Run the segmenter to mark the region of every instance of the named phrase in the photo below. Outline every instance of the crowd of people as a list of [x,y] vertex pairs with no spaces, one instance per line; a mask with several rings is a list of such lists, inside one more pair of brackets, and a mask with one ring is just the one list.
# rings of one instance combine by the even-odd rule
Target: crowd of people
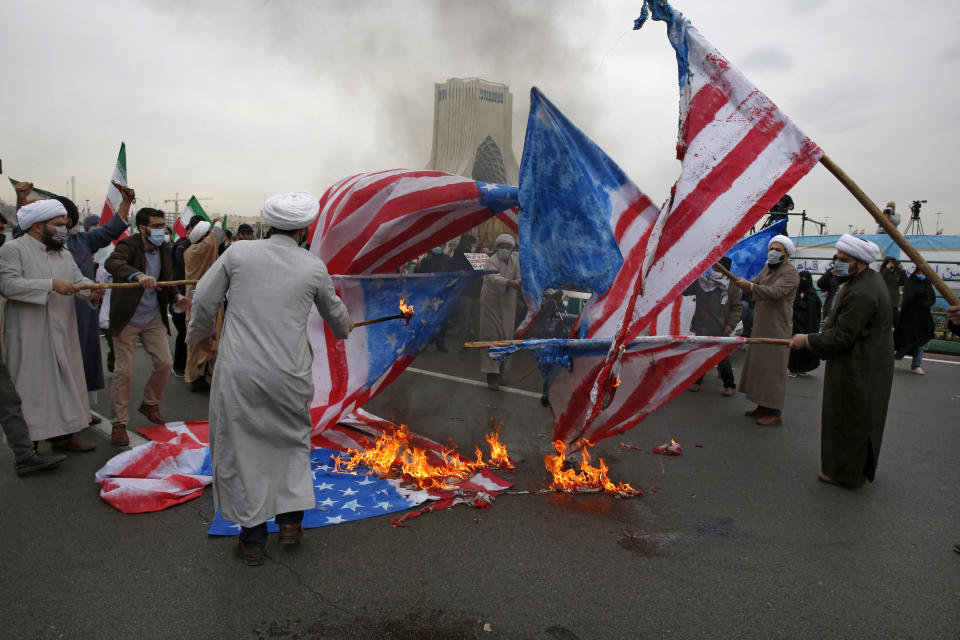
[[[336,339],[345,339],[354,326],[321,260],[303,249],[310,224],[318,214],[318,198],[300,191],[268,198],[262,213],[270,228],[266,239],[252,242],[253,228],[241,224],[233,241],[217,222],[195,216],[186,227],[186,236],[173,243],[162,211],[145,206],[134,215],[135,233],[126,236],[135,190],[122,186],[118,213],[103,225],[93,216],[80,223],[76,205],[64,196],[27,203],[32,184],[19,183],[16,237],[0,245],[0,294],[3,298],[0,418],[19,476],[58,466],[68,453],[92,451],[96,445],[77,434],[101,418],[90,411],[105,383],[100,344],[101,330],[109,341],[111,443],[128,447],[129,405],[137,342],[153,363],[137,410],[154,424],[166,422],[160,407],[171,372],[197,391],[211,390],[209,416],[215,500],[223,515],[241,526],[236,552],[248,565],[262,563],[267,519],[276,516],[282,544],[296,544],[301,539],[303,510],[315,505],[309,470],[309,407],[313,389],[306,323],[311,308],[317,308]],[[797,271],[789,262],[796,250],[789,237],[778,235],[769,242],[766,265],[756,278],[727,278],[719,267],[703,275],[682,293],[697,298],[691,329],[697,335],[729,336],[752,313],[752,337],[789,339],[791,345],[749,344],[738,389],[756,406],[745,413],[762,426],[782,425],[786,377],[808,373],[826,360],[823,400],[821,481],[850,487],[874,480],[896,360],[911,355],[913,372],[921,374],[923,345],[932,337],[933,288],[919,271],[907,276],[897,260],[885,260],[878,272],[868,266],[881,258],[877,245],[847,234],[840,238],[832,266],[816,284],[827,296],[822,306],[809,273]],[[463,339],[512,340],[519,319],[521,277],[515,237],[502,233],[483,265],[485,275],[461,298],[458,318]],[[476,239],[464,234],[451,257],[439,246],[418,263],[418,272],[472,270]],[[491,391],[499,390],[502,366],[482,351],[480,371]],[[540,338],[566,334],[561,312],[541,314]],[[738,388],[728,358],[718,364],[724,396],[733,396]],[[951,331],[960,334],[960,305],[947,309]],[[543,308],[560,309],[559,296],[547,291]],[[104,292],[95,281],[131,285]],[[160,286],[169,280],[200,281],[195,285]],[[446,351],[443,331],[436,338],[437,350]],[[171,354],[171,323],[178,334]],[[49,442],[50,454],[39,450],[42,441]],[[690,390],[700,391],[703,377]]]

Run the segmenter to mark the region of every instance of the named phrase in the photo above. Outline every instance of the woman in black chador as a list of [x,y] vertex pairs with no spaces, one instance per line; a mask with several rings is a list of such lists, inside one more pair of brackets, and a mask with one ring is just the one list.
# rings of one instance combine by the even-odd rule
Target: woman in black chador
[[[799,274],[800,279],[795,298],[793,314],[793,334],[801,333],[806,334],[819,332],[821,315],[821,301],[814,287],[811,274],[803,270]],[[788,364],[789,374],[792,378],[798,375],[804,376],[819,366],[820,360],[812,350],[791,350]]]

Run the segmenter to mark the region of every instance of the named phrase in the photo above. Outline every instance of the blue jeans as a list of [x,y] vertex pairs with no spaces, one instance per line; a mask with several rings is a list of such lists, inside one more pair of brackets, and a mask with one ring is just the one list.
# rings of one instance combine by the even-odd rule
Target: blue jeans
[[902,347],[896,351],[895,357],[898,361],[908,354],[912,356],[911,370],[913,370],[921,367],[923,358],[923,346],[918,346],[911,350],[905,347]]

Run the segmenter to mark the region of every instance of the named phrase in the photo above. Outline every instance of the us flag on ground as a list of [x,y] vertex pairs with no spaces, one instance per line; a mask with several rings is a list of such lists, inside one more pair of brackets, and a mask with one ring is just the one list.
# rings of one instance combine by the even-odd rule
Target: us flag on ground
[[311,230],[311,250],[325,262],[330,273],[349,275],[392,272],[410,260],[467,231],[488,218],[517,206],[517,188],[493,183],[477,182],[471,179],[441,172],[398,169],[357,174],[344,179],[328,189],[320,199],[320,213]]

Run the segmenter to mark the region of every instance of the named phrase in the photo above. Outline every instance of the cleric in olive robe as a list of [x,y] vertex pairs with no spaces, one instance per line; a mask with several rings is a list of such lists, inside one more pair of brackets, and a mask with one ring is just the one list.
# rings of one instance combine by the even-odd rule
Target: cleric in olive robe
[[[752,337],[789,339],[792,335],[794,299],[799,282],[798,272],[789,262],[789,257],[795,253],[794,245],[787,236],[778,235],[770,240],[767,264],[752,282],[740,278],[734,282],[752,296],[755,311]],[[780,424],[780,412],[783,408],[789,355],[789,350],[780,345],[750,344],[748,348],[740,379],[739,390],[758,407],[746,414],[757,419],[758,424],[767,425]]]
[[850,486],[861,486],[864,477],[873,482],[883,434],[893,376],[892,308],[887,287],[881,275],[869,268],[869,263],[881,258],[879,248],[873,243],[844,233],[837,244],[838,258],[835,264],[842,288],[821,333],[797,334],[791,341],[791,348],[809,348],[826,361],[821,422],[821,480],[829,483]]

